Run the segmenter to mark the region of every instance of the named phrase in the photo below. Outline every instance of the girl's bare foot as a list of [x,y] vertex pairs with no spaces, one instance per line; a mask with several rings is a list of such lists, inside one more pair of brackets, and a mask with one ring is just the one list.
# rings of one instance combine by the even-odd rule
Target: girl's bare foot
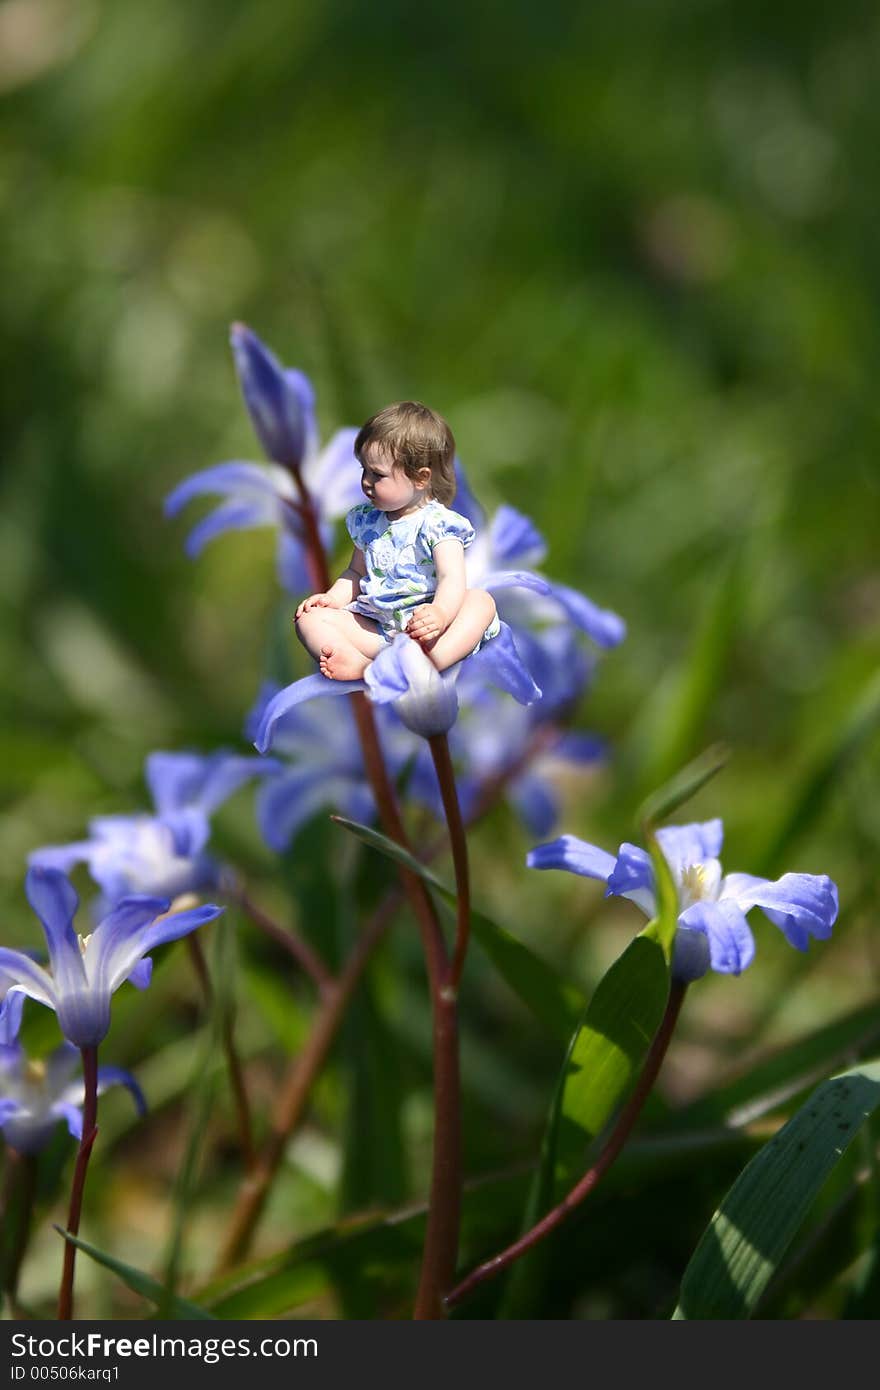
[[369,662],[368,658],[347,642],[331,643],[322,646],[319,661],[320,673],[329,679],[345,681],[361,679]]

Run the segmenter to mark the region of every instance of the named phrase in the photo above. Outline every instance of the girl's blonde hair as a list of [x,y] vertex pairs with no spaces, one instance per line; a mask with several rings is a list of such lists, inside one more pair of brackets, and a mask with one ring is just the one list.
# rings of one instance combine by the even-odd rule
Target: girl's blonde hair
[[444,505],[451,503],[456,491],[454,467],[455,441],[450,427],[442,417],[421,403],[407,401],[391,404],[370,418],[361,428],[355,440],[354,454],[363,464],[363,452],[370,443],[382,450],[413,481],[417,481],[420,470],[429,467],[431,475],[430,489],[432,497]]

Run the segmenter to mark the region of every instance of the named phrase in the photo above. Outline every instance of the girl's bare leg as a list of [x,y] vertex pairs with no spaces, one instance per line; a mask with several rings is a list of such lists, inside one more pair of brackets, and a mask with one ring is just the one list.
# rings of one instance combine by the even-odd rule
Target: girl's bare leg
[[317,607],[303,614],[295,623],[297,636],[318,664],[322,674],[329,679],[342,680],[356,680],[361,678],[366,667],[384,646],[384,641],[376,625],[360,615],[345,610]]
[[468,590],[458,613],[449,626],[432,644],[423,646],[423,650],[438,670],[444,670],[471,654],[495,616],[496,610],[495,601],[486,590]]

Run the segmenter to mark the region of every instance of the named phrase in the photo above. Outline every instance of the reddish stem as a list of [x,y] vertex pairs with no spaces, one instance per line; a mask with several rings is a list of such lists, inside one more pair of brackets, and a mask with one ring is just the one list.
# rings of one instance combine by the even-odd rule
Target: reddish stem
[[456,936],[450,978],[451,987],[456,990],[460,982],[470,935],[470,885],[467,843],[447,737],[442,733],[428,739],[437,776],[449,831],[456,880],[457,918]]
[[[93,1145],[97,1136],[97,1047],[81,1048],[84,1085],[84,1098],[82,1134],[73,1176],[67,1224],[67,1231],[74,1236],[78,1235],[84,1189],[89,1161]],[[58,1320],[71,1320],[73,1308],[73,1292],[76,1246],[68,1240],[65,1247],[62,1277],[59,1291]]]
[[225,887],[226,895],[235,902],[254,924],[267,936],[284,949],[311,978],[321,994],[334,983],[334,977],[319,955],[304,938],[286,929],[269,916],[261,907],[256,904],[242,885],[234,883]]
[[497,1255],[482,1264],[451,1290],[444,1301],[447,1308],[455,1307],[482,1284],[508,1267],[558,1227],[597,1185],[622,1150],[651,1090],[661,1066],[677,1021],[686,990],[686,984],[673,981],[663,1018],[649,1050],[636,1087],[614,1126],[603,1150],[596,1162],[570,1191],[563,1200],[519,1239]]

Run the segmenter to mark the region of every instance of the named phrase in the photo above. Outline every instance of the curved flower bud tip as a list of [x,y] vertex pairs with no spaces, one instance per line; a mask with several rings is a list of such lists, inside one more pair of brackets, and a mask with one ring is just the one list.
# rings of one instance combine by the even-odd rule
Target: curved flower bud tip
[[251,329],[240,323],[234,323],[229,334],[236,368],[246,405],[257,434],[269,459],[295,470],[299,469],[314,431],[314,394],[306,377],[297,371],[283,369],[274,355]]
[[[787,872],[776,882],[743,873],[723,874],[719,860],[723,837],[723,824],[717,819],[706,822],[664,827],[657,832],[657,840],[671,870],[678,895],[678,930],[675,939],[672,966],[673,977],[685,983],[698,978],[710,968],[718,972],[739,975],[754,958],[754,940],[745,914],[757,906],[796,949],[806,950],[810,938],[827,939],[838,916],[838,889],[829,876]],[[621,844],[616,857],[569,834],[533,850],[527,857],[527,866],[539,869],[558,868],[606,882],[608,895],[630,899],[650,918],[657,912],[653,865],[649,855],[637,846]]]

